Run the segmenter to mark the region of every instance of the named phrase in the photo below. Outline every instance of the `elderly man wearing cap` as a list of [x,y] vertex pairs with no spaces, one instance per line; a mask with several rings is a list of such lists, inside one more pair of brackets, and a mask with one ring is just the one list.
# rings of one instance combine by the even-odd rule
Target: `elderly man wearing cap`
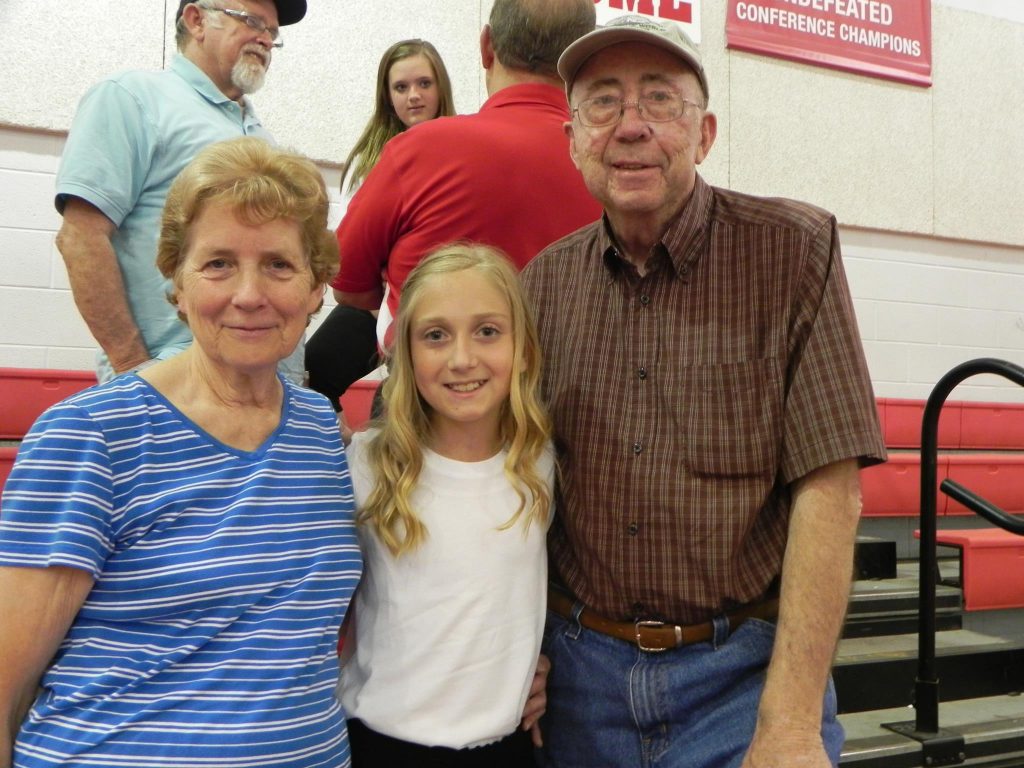
[[842,743],[829,671],[846,604],[859,506],[858,467],[882,461],[885,455],[832,215],[801,202],[753,197],[709,186],[696,171],[716,137],[716,117],[708,111],[708,84],[698,51],[678,27],[628,15],[578,40],[559,60],[573,115],[566,127],[574,160],[605,212],[603,219],[548,247],[522,274],[535,305],[546,356],[545,391],[555,419],[562,469],[559,514],[549,540],[554,574],[544,646],[552,664],[544,729],[548,763],[555,766],[815,767],[837,763]]
[[[306,14],[306,0],[182,0],[176,13],[176,40],[179,51],[169,69],[158,72],[131,71],[108,77],[90,89],[78,106],[58,172],[55,205],[64,218],[56,242],[65,262],[75,303],[100,347],[96,368],[101,381],[178,353],[191,343],[191,334],[166,298],[169,285],[155,266],[159,221],[170,183],[200,150],[215,142],[249,134],[272,141],[256,115],[247,96],[262,87],[273,50],[283,45],[278,27],[296,23]],[[295,381],[302,381],[302,343],[280,368]]]

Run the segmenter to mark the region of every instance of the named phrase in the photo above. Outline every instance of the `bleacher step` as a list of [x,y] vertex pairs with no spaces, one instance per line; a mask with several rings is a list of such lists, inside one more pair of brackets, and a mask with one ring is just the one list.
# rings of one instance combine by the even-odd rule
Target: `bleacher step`
[[[854,582],[843,632],[845,638],[911,633],[917,631],[918,613],[918,564],[914,562],[898,562],[896,566],[896,578],[876,580],[859,580]],[[936,591],[936,604],[937,626],[940,631],[958,629],[962,626],[962,599],[960,590],[955,587],[939,584]],[[958,574],[959,562],[955,559],[940,560],[940,573],[944,579],[954,579]]]
[[[1006,768],[1024,765],[1024,696],[1002,695],[944,702],[939,706],[939,727],[963,736],[966,760],[959,765],[990,768]],[[913,707],[894,708],[840,715],[839,719],[846,731],[846,739],[840,764],[849,768],[908,768],[925,765],[921,744],[882,727],[882,723],[912,721],[915,715]]]
[[[840,711],[846,713],[910,705],[913,701],[915,679],[918,666],[918,637],[916,633],[889,636],[850,638],[841,641],[833,671]],[[1002,637],[962,629],[936,633],[936,668],[940,683],[940,696],[943,702],[971,698],[1011,694],[1024,690],[1024,634]]]

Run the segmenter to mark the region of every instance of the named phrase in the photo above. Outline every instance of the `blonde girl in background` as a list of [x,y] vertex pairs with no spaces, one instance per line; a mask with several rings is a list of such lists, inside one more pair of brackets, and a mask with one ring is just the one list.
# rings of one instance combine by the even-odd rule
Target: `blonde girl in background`
[[[416,124],[436,118],[455,114],[450,77],[435,47],[421,38],[398,41],[385,51],[378,66],[374,111],[343,166],[341,184],[345,209],[366,176],[377,163],[385,145],[390,139]],[[307,343],[305,362],[310,387],[328,397],[336,410],[340,409],[339,398],[353,382],[367,374],[377,366],[377,345],[374,314],[354,307],[339,306],[334,308]]]
[[456,244],[432,253],[411,272],[401,297],[389,377],[383,386],[384,416],[367,431],[356,434],[348,452],[356,498],[358,527],[366,564],[347,638],[339,691],[349,720],[354,766],[475,766],[520,768],[534,764],[528,728],[535,719],[531,714],[521,723],[538,659],[546,604],[546,533],[551,520],[554,471],[550,421],[539,400],[540,355],[534,322],[524,300],[515,268],[501,253],[487,246]]

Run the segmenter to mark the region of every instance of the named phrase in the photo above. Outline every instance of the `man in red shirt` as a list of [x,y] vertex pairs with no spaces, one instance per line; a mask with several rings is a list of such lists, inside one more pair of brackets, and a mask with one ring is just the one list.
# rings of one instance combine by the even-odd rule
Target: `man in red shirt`
[[555,64],[565,48],[596,25],[592,0],[496,0],[479,42],[489,98],[476,115],[443,118],[422,123],[392,139],[353,199],[338,230],[341,270],[332,284],[339,303],[383,311],[378,332],[385,330],[398,304],[400,290],[410,270],[428,253],[445,243],[461,240],[481,242],[503,249],[520,268],[548,244],[601,216],[601,207],[587,191],[579,172],[572,164],[563,125],[569,118],[567,100]]

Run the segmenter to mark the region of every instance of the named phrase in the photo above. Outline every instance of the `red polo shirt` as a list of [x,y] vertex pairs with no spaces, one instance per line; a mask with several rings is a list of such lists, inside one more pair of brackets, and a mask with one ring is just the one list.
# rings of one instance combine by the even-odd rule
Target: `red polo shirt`
[[478,114],[437,119],[419,124],[392,139],[351,202],[337,231],[341,263],[332,287],[345,292],[365,292],[377,287],[383,270],[390,288],[388,307],[394,316],[400,289],[411,269],[427,254],[441,245],[460,240],[480,242],[501,248],[521,268],[548,244],[601,217],[601,207],[586,190],[581,175],[572,163],[563,125],[570,117],[564,92],[551,85],[526,84],[506,87],[487,100]]

